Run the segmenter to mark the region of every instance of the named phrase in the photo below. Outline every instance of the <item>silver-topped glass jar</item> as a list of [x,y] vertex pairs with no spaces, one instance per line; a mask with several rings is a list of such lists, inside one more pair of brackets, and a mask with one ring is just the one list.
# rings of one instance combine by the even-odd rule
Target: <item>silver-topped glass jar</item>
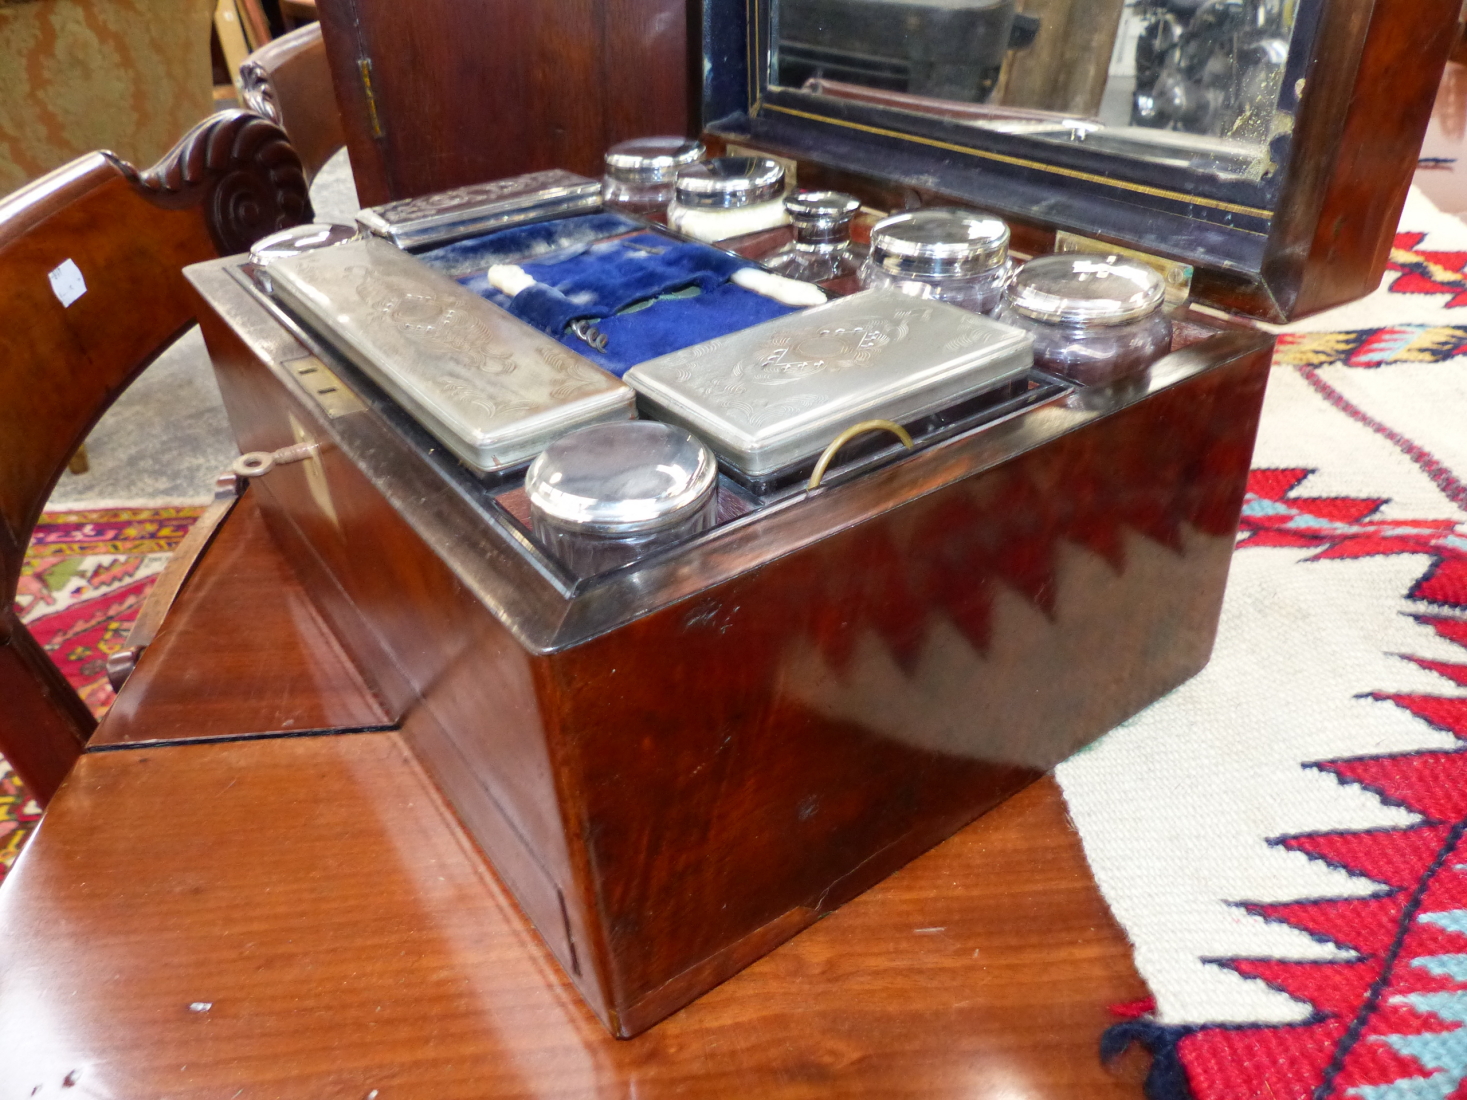
[[860,271],[861,284],[868,288],[892,288],[914,297],[939,299],[978,313],[991,313],[1001,305],[1003,288],[1011,273],[1007,250],[1010,230],[1000,219],[957,208],[932,208],[897,214],[880,221],[872,228],[870,252]]
[[1034,365],[1088,386],[1138,372],[1170,349],[1171,325],[1162,310],[1166,291],[1161,275],[1143,263],[1116,255],[1065,253],[1036,258],[1022,265],[1008,287],[998,319],[1029,331],[1034,337]]
[[711,527],[716,514],[717,463],[711,451],[687,430],[655,421],[628,421],[582,428],[557,439],[531,464],[524,483],[530,504],[534,534],[549,551],[579,576],[590,576],[627,564]]
[[794,240],[765,261],[765,267],[788,277],[817,283],[858,273],[862,258],[853,251],[850,238],[850,225],[860,206],[859,201],[850,195],[832,191],[800,191],[785,198],[784,205],[794,228]]
[[613,146],[605,153],[602,186],[602,201],[608,207],[630,213],[647,215],[663,212],[674,196],[676,177],[679,171],[704,159],[707,152],[700,141],[679,136],[655,136],[624,141]]
[[668,207],[668,225],[696,239],[714,242],[787,224],[789,218],[782,200],[785,187],[784,166],[772,159],[749,157],[718,157],[682,169],[676,178],[675,199]]

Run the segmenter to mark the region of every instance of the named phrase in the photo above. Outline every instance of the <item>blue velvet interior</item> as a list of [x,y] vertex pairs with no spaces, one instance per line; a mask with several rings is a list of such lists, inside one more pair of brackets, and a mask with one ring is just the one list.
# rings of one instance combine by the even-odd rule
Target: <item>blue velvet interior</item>
[[661,300],[637,312],[612,316],[596,322],[596,327],[608,338],[605,352],[599,352],[573,336],[560,337],[563,343],[618,377],[638,363],[791,313],[794,309],[731,283],[726,283],[696,297]]
[[[519,227],[425,253],[423,258],[471,289],[618,376],[637,363],[790,313],[793,309],[727,281],[736,270],[753,264],[715,249],[650,231],[606,241],[607,234],[624,234],[635,226],[620,217],[602,214]],[[492,263],[518,262],[537,283],[511,298],[489,286],[485,272]],[[606,349],[599,352],[565,329],[568,322],[590,318],[607,339]],[[701,292],[693,297],[659,298],[695,285]],[[622,314],[626,307],[656,298],[652,305]],[[558,241],[562,247],[547,252],[545,244]],[[595,239],[587,235],[604,228]]]

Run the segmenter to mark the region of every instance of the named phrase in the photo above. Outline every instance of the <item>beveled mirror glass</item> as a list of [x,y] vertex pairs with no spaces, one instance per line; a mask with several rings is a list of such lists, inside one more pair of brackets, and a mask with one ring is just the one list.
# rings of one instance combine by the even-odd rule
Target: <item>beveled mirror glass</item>
[[1280,108],[1299,0],[769,0],[768,85],[965,123],[978,131],[1027,137],[1046,144],[1072,146],[1229,180],[1262,181],[1276,166],[1269,145],[1292,128],[1292,114]]

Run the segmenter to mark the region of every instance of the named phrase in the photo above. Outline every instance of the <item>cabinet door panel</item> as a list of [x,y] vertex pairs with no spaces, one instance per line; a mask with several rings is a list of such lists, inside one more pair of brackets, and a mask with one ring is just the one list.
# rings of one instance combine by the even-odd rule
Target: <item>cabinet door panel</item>
[[368,205],[555,166],[597,177],[602,153],[611,143],[650,133],[690,133],[687,0],[414,0],[320,0],[320,18],[361,202]]

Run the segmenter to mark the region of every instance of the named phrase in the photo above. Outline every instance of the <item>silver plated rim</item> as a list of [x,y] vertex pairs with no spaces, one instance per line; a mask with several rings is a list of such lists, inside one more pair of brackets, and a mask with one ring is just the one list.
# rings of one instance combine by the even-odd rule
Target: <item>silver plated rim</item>
[[561,491],[543,479],[543,469],[552,450],[567,437],[553,443],[535,459],[526,475],[525,486],[532,508],[562,529],[611,536],[641,533],[673,525],[705,503],[716,487],[717,461],[711,450],[692,433],[674,426],[651,421],[633,421],[591,426],[580,430],[618,428],[625,424],[652,425],[667,431],[684,433],[699,449],[698,462],[687,484],[671,496],[628,500],[602,514],[594,514],[595,506],[607,504],[604,500]]
[[795,219],[837,223],[850,221],[861,208],[859,200],[845,193],[834,191],[808,191],[802,190],[787,196],[784,201],[786,209]]
[[277,260],[316,249],[358,239],[364,234],[360,228],[334,223],[308,223],[270,234],[257,241],[251,248],[249,256],[250,262],[263,267]]
[[[1122,324],[1141,319],[1157,311],[1165,300],[1165,285],[1161,275],[1145,264],[1114,254],[1069,254],[1039,257],[1022,265],[1005,292],[1009,303],[1018,313],[1033,319],[1053,323],[1104,326]],[[1130,289],[1130,293],[1109,297],[1081,297],[1034,285],[1039,278],[1089,278],[1100,274],[1121,279]]]
[[[976,274],[999,267],[1006,260],[1010,231],[1001,219],[958,208],[931,208],[892,215],[877,223],[871,230],[871,257],[876,264],[896,274],[921,274],[951,276]],[[955,232],[950,240],[923,241],[906,239],[899,233],[904,227],[925,222],[931,224],[949,223]]]
[[[608,175],[626,182],[661,182],[673,180],[680,169],[702,161],[707,153],[703,144],[695,139],[671,137],[636,138],[613,146],[605,153],[604,162]],[[635,147],[651,145],[658,142],[666,142],[671,151],[659,152],[637,152]]]
[[783,189],[785,173],[783,166],[773,159],[745,157],[724,157],[711,159],[679,170],[676,181],[677,201],[686,206],[723,208],[747,206],[777,198]]

